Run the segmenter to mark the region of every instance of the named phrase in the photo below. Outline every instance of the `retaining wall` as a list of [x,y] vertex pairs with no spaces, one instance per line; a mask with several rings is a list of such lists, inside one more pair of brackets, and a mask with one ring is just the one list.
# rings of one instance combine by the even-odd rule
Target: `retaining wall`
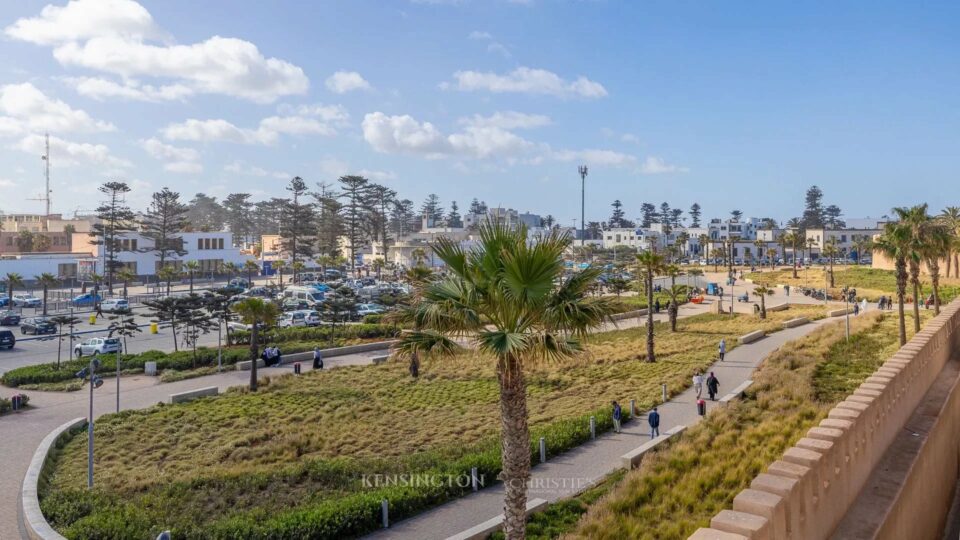
[[66,540],[63,536],[58,533],[51,527],[42,514],[38,497],[38,483],[47,464],[48,455],[64,435],[74,428],[86,425],[86,418],[76,418],[58,427],[45,437],[34,453],[24,479],[21,491],[21,504],[25,529],[30,540]]
[[[851,395],[833,408],[825,419],[753,480],[751,487],[735,497],[732,510],[723,510],[712,519],[711,527],[698,530],[690,539],[727,538],[723,533],[739,535],[748,539],[827,539],[856,499],[877,463],[923,399],[954,351],[960,350],[960,298],[948,305],[902,348],[889,359]],[[932,433],[924,449],[930,452],[911,473],[881,528],[885,538],[931,538],[939,536],[923,532],[942,523],[952,499],[952,489],[939,489],[956,483],[958,433],[960,429],[960,398],[956,393],[948,399],[949,415],[938,422],[943,427]]]

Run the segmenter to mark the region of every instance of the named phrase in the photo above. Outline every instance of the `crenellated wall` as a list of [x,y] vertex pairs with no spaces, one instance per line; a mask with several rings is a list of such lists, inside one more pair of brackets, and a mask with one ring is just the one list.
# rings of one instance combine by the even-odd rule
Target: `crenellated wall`
[[[753,480],[750,486],[735,497],[732,510],[723,510],[714,517],[709,528],[700,528],[689,540],[794,539],[811,540],[828,538],[852,505],[880,459],[923,399],[950,357],[960,349],[960,298],[950,304],[841,403],[837,404],[822,421]],[[960,426],[960,391],[954,386],[943,410],[946,414],[938,420],[921,450],[921,454],[883,521],[877,538],[934,538],[948,511],[957,475]]]

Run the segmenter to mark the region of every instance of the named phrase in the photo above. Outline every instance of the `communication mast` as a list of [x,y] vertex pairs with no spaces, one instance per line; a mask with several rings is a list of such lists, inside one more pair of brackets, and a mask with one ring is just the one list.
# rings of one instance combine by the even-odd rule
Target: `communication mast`
[[45,184],[45,191],[41,196],[28,199],[31,200],[41,201],[45,203],[45,217],[49,218],[51,211],[51,194],[52,192],[50,186],[50,147],[49,136],[48,132],[45,136],[45,153],[40,157],[44,162]]

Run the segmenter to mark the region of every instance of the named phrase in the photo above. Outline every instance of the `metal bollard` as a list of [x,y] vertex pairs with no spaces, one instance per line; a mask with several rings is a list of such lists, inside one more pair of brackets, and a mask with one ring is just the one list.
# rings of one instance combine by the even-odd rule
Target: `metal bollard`
[[471,471],[471,481],[472,489],[474,492],[478,491],[478,481],[477,468],[472,466]]
[[667,391],[667,385],[664,383],[661,384],[662,394],[662,403],[666,403],[668,398]]
[[389,528],[388,503],[388,499],[383,499],[381,503],[382,518],[382,522],[383,528]]
[[300,375],[301,373],[301,365],[299,362],[295,362],[293,368],[294,366],[294,374],[296,375]]
[[631,418],[637,417],[636,402],[634,399],[631,399],[630,402],[630,414]]
[[697,407],[698,415],[703,416],[706,414],[706,402],[701,399],[697,401]]
[[591,440],[596,439],[596,421],[594,416],[590,416],[590,428]]
[[545,438],[541,437],[539,440],[540,462],[543,463],[546,461],[546,449]]

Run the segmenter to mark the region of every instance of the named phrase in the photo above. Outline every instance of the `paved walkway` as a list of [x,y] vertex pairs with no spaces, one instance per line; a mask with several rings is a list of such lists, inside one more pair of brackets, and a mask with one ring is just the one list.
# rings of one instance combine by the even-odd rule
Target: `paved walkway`
[[[552,502],[575,495],[620,467],[620,457],[651,440],[645,412],[639,418],[626,424],[620,434],[608,433],[533,468],[528,499],[540,498]],[[503,489],[500,483],[395,524],[391,528],[369,535],[370,539],[411,540],[446,539],[503,513]],[[720,381],[720,396],[726,394],[751,377],[754,370],[769,355],[785,343],[807,334],[831,320],[827,319],[815,323],[778,332],[751,344],[738,347],[727,353],[725,361],[715,363],[711,369]],[[678,425],[689,426],[700,420],[696,410],[696,393],[691,387],[659,407],[661,418],[661,434]],[[708,410],[719,405],[707,400]],[[625,397],[622,402],[629,403]]]

